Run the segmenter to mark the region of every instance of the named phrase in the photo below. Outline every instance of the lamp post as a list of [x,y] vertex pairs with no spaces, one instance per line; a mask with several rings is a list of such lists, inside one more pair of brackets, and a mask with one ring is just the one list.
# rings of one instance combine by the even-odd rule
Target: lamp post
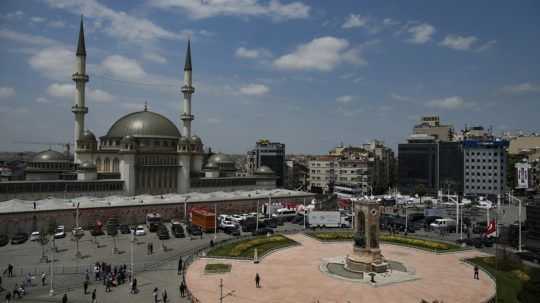
[[215,220],[214,219],[215,228],[214,237],[214,241],[216,241],[217,237],[217,231],[218,227],[217,220],[217,203],[215,203],[214,208],[214,212],[215,216],[214,214]]
[[514,196],[510,193],[508,193],[508,197],[511,202],[513,200],[518,202],[518,234],[519,232],[518,239],[518,252],[522,252],[522,232],[521,228],[522,222],[521,216],[522,200]]
[[307,211],[305,203],[305,196],[303,199],[303,203],[304,217],[303,219],[304,229],[306,229],[306,221]]
[[[54,287],[53,283],[54,279],[54,248],[51,248],[51,257],[50,276],[50,285],[49,296],[54,296]],[[55,240],[51,241],[51,242],[54,247],[54,241]],[[54,240],[54,236],[53,234],[53,238]]]
[[131,272],[132,282],[134,278],[135,277],[134,266],[134,249],[133,245],[135,240],[135,230],[131,229],[130,248],[130,258]]
[[[256,232],[258,232],[259,215],[259,200],[257,200],[256,215]],[[269,206],[270,208],[270,205]]]
[[76,224],[75,233],[76,249],[76,256],[77,258],[81,258],[81,253],[79,249],[79,242],[80,238],[79,231],[79,212],[80,202],[78,202],[76,208]]

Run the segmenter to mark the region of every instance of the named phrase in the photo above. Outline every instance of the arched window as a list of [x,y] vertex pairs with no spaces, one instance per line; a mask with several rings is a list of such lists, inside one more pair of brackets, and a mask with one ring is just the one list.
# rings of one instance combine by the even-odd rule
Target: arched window
[[113,167],[112,171],[115,172],[119,172],[119,160],[118,158],[114,158],[113,163]]
[[105,172],[109,172],[111,171],[110,160],[109,158],[105,158],[104,163],[103,171]]

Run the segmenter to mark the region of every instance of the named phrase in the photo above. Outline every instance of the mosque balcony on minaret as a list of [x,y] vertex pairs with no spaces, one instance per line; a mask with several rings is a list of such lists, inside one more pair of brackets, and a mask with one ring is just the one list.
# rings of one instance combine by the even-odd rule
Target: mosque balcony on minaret
[[87,75],[76,72],[72,76],[72,80],[76,82],[82,81],[87,82],[89,81],[89,76]]
[[180,120],[186,121],[190,121],[194,120],[194,115],[190,114],[182,113],[184,114],[181,114],[180,118],[182,119]]
[[194,93],[195,92],[195,88],[193,86],[189,86],[186,85],[182,86],[181,91],[183,93],[186,95],[187,94],[189,95]]
[[77,105],[73,105],[75,106],[72,106],[72,112],[75,113],[84,113],[84,114],[88,113],[88,107],[84,106],[85,107],[81,107]]

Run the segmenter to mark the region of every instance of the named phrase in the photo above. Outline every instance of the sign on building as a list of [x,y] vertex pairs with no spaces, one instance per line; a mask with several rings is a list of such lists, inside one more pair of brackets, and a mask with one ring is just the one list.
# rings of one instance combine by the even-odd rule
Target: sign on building
[[529,163],[525,162],[520,162],[515,165],[517,172],[517,188],[520,189],[528,189],[529,187],[529,181],[528,183],[529,175],[529,170],[530,166]]

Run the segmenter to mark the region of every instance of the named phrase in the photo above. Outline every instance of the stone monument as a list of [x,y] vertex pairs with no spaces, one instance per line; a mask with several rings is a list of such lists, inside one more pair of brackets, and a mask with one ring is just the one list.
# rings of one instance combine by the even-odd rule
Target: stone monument
[[388,265],[384,260],[379,247],[379,229],[380,207],[376,201],[366,200],[358,200],[353,202],[353,212],[355,219],[353,253],[346,257],[345,266],[346,270],[357,273],[372,272],[381,273],[387,271]]

